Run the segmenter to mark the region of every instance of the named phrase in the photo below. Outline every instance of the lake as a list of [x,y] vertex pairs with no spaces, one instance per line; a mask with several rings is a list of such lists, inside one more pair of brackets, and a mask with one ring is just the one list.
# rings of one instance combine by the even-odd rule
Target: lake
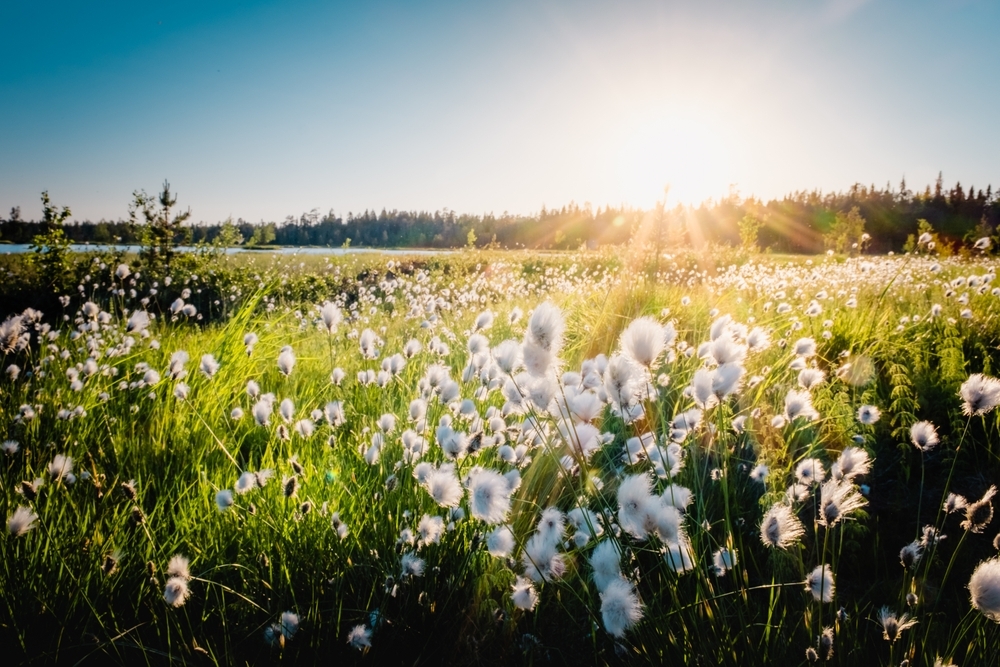
[[[253,249],[242,247],[232,247],[225,250],[226,254],[255,253],[271,253],[293,255],[299,254],[314,255],[341,255],[375,253],[390,255],[424,255],[453,254],[456,250],[440,249],[361,248],[282,246],[278,247],[259,249]],[[127,252],[138,253],[142,248],[137,245],[92,244],[71,244],[70,249],[75,252],[93,252],[105,250],[119,250]],[[22,254],[30,252],[30,244],[0,244],[0,254]],[[178,246],[174,249],[180,252],[196,251],[197,247],[187,246]]]

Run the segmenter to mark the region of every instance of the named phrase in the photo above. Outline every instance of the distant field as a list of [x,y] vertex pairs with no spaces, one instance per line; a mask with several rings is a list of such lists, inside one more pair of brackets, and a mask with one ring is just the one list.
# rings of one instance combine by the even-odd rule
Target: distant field
[[0,564],[0,641],[15,662],[30,664],[304,663],[439,664],[898,664],[993,665],[1000,640],[1000,522],[993,520],[993,485],[1000,482],[1000,380],[1000,287],[992,258],[748,256],[737,252],[654,254],[635,249],[581,253],[470,252],[423,256],[195,253],[148,272],[136,255],[114,252],[68,260],[65,283],[49,294],[36,268],[0,249],[0,331],[1,515],[8,521]]

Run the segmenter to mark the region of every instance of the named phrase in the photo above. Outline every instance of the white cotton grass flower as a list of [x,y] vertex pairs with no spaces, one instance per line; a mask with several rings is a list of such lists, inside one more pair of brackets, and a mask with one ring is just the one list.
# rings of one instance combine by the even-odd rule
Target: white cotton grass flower
[[801,522],[789,506],[782,504],[775,504],[764,515],[761,526],[761,539],[764,545],[773,548],[786,549],[799,542],[806,532]]
[[11,457],[19,451],[20,447],[19,443],[17,441],[10,439],[4,441],[0,445],[0,449],[6,456]]
[[714,391],[713,382],[713,372],[706,368],[700,368],[694,373],[691,384],[689,387],[691,396],[697,407],[703,410],[708,410],[718,404],[718,397]]
[[647,522],[648,510],[650,506],[654,501],[651,492],[652,479],[645,474],[629,475],[620,484],[617,493],[617,500],[619,507],[618,515],[619,523],[622,529],[637,539],[641,540],[647,537],[649,527]]
[[249,470],[240,475],[234,487],[235,492],[241,495],[247,493],[257,487],[257,475]]
[[201,357],[200,366],[200,370],[204,375],[210,379],[216,374],[220,367],[219,363],[212,354],[206,354]]
[[261,426],[268,426],[270,422],[270,418],[273,410],[273,406],[271,402],[267,400],[260,400],[255,403],[252,409],[252,413],[256,422]]
[[833,601],[835,586],[834,577],[832,569],[829,565],[823,564],[813,569],[806,578],[805,585],[806,590],[811,593],[813,597],[816,601],[828,603]]
[[963,414],[970,416],[976,416],[985,414],[1000,405],[1000,381],[996,378],[977,373],[971,375],[960,387],[959,395],[963,400]]
[[911,618],[905,613],[898,617],[890,610],[888,606],[883,606],[877,613],[877,618],[879,623],[883,628],[883,638],[891,643],[895,642],[903,631],[917,624],[917,620]]
[[769,467],[764,464],[759,464],[750,471],[749,476],[752,481],[761,484],[765,484],[769,471]]
[[838,459],[831,467],[831,474],[833,478],[851,480],[869,473],[871,469],[871,460],[866,450],[851,446],[844,449]]
[[872,425],[878,422],[881,416],[880,410],[876,406],[868,405],[864,405],[858,408],[856,415],[859,422],[865,425]]
[[535,582],[552,581],[561,578],[566,570],[566,565],[562,556],[557,550],[557,543],[536,532],[527,542],[523,549],[521,561],[525,575]]
[[340,309],[334,304],[330,302],[325,302],[321,309],[320,315],[324,329],[328,334],[332,334],[336,332],[338,325],[343,321],[343,315]]
[[412,552],[408,552],[402,555],[401,564],[401,571],[403,576],[416,577],[422,577],[425,569],[425,561]]
[[166,571],[167,577],[179,577],[186,580],[191,578],[189,566],[189,559],[180,554],[175,554],[169,562]]
[[992,504],[992,499],[997,492],[996,486],[991,485],[980,500],[969,503],[965,506],[965,519],[960,525],[964,530],[979,534],[983,532],[993,519],[994,511]]
[[427,474],[424,484],[427,491],[437,504],[442,507],[457,507],[463,498],[463,489],[461,483],[455,475],[452,467],[444,467],[433,470]]
[[953,493],[949,493],[944,502],[942,508],[948,515],[964,509],[967,507],[968,503],[967,499],[961,495]]
[[817,351],[817,346],[815,340],[811,338],[800,338],[793,344],[792,349],[794,355],[800,357],[808,359],[816,355]]
[[38,518],[37,514],[32,510],[25,506],[18,506],[9,517],[7,521],[7,527],[9,534],[13,537],[21,537],[34,528],[36,522]]
[[516,544],[514,536],[511,527],[507,525],[501,525],[496,528],[487,535],[486,544],[488,552],[493,556],[499,558],[506,558],[510,556],[513,551]]
[[643,618],[642,606],[633,586],[623,578],[613,579],[600,593],[601,603],[601,613],[604,626],[608,633],[619,638],[624,637],[625,633]]
[[538,603],[538,595],[531,580],[525,577],[518,576],[512,587],[512,594],[511,598],[514,605],[519,609],[527,611],[532,611]]
[[820,416],[813,406],[811,396],[808,391],[789,390],[785,398],[785,411],[784,415],[790,423],[798,418],[802,418],[811,421],[815,420]]
[[506,374],[512,376],[519,370],[522,365],[523,360],[522,353],[522,346],[514,340],[504,340],[491,350],[491,354],[494,361],[500,369]]
[[801,461],[795,468],[795,475],[799,483],[806,485],[818,484],[823,482],[826,477],[826,472],[822,462],[818,459],[814,458],[808,458]]
[[850,514],[866,505],[867,501],[860,493],[855,485],[846,480],[831,479],[821,486],[819,516],[818,522],[825,527],[831,527]]
[[652,368],[664,350],[666,342],[663,327],[651,317],[641,317],[632,321],[622,333],[619,340],[622,352],[637,364],[648,369]]
[[470,476],[468,487],[469,495],[469,507],[472,517],[488,524],[497,524],[506,521],[511,508],[510,490],[506,479],[501,474],[491,470],[481,470]]
[[683,574],[690,571],[694,568],[694,562],[691,553],[690,545],[685,541],[665,544],[664,558],[666,565],[673,571],[679,574]]
[[442,517],[424,514],[421,518],[417,525],[418,545],[422,546],[439,543],[440,539],[443,534],[445,529],[445,525]]
[[592,576],[598,590],[602,592],[607,588],[610,583],[621,578],[620,550],[614,539],[608,539],[599,543],[594,549],[589,560],[592,570]]
[[924,452],[928,452],[935,448],[940,442],[939,436],[935,427],[930,421],[921,421],[915,423],[911,426],[910,433],[911,441],[916,448]]
[[365,651],[372,646],[371,642],[372,630],[361,623],[353,627],[349,632],[347,636],[346,643],[350,646],[360,651]]
[[163,598],[169,605],[175,608],[179,608],[185,604],[191,594],[188,584],[187,579],[177,576],[169,578],[165,583]]
[[296,356],[291,346],[285,346],[280,350],[277,362],[279,371],[286,377],[290,375],[296,363]]
[[808,391],[821,384],[825,379],[825,374],[822,370],[814,368],[805,368],[799,372],[798,379],[799,386]]
[[980,562],[973,572],[968,585],[971,597],[972,606],[992,621],[1000,623],[1000,558],[995,557],[990,559]]
[[76,478],[73,472],[73,461],[72,457],[66,455],[58,454],[53,457],[47,468],[47,472],[54,482],[64,481],[68,484],[73,484]]
[[490,328],[494,321],[494,313],[488,310],[480,313],[475,320],[472,328],[473,332],[478,332],[486,330]]
[[233,506],[234,502],[233,492],[228,489],[224,489],[217,492],[215,496],[215,503],[219,511],[223,512]]
[[293,401],[289,398],[284,398],[279,405],[279,414],[286,423],[290,423],[294,417],[295,409]]
[[736,550],[723,547],[716,550],[713,554],[713,572],[717,577],[725,575],[728,571],[734,568],[738,560]]
[[562,345],[565,323],[561,310],[551,302],[547,301],[538,305],[531,314],[527,327],[525,340],[554,355],[558,355]]

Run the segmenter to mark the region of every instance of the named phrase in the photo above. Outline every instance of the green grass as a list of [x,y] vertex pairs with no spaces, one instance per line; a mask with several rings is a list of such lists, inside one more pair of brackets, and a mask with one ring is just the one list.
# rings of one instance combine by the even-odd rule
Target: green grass
[[[21,449],[0,459],[0,516],[24,505],[38,514],[33,530],[0,538],[0,644],[24,664],[308,663],[505,664],[564,663],[803,664],[822,627],[835,628],[833,664],[928,664],[938,655],[962,664],[988,664],[1000,639],[996,625],[971,607],[966,585],[977,563],[994,555],[995,521],[981,534],[968,533],[938,509],[949,491],[975,499],[1000,478],[997,416],[965,417],[957,391],[972,372],[994,373],[998,358],[1000,297],[962,287],[946,297],[946,279],[988,272],[990,264],[950,261],[936,274],[927,259],[783,258],[749,260],[690,254],[653,260],[626,254],[475,253],[410,259],[289,257],[184,258],[172,273],[172,283],[143,275],[132,285],[112,277],[119,257],[77,263],[92,276],[66,307],[46,308],[44,321],[58,332],[44,342],[33,327],[30,347],[3,357],[22,374],[0,380],[0,422]],[[562,370],[578,370],[584,360],[617,352],[621,331],[642,314],[675,324],[679,340],[697,350],[718,315],[769,330],[773,345],[747,357],[743,389],[706,412],[701,426],[683,440],[684,466],[672,481],[694,492],[684,520],[694,567],[682,575],[668,568],[659,538],[640,540],[613,531],[620,480],[650,468],[623,460],[626,439],[649,431],[665,438],[676,415],[694,406],[685,391],[702,362],[675,346],[650,374],[670,376],[644,404],[645,417],[628,425],[608,406],[595,423],[610,439],[589,461],[572,451],[552,415],[533,407],[528,415],[549,430],[523,467],[509,520],[518,543],[512,558],[491,557],[484,544],[491,527],[471,517],[467,494],[462,519],[434,503],[403,459],[400,435],[429,363],[446,364],[465,398],[472,398],[480,382],[463,380],[470,326],[483,309],[498,314],[486,335],[491,345],[525,336],[526,317],[511,325],[506,318],[515,306],[527,313],[546,298],[559,305],[567,321]],[[532,612],[515,607],[510,587],[524,570],[520,555],[544,508],[593,510],[622,554],[621,569],[643,604],[643,619],[618,638],[606,631],[588,559],[596,543],[563,545],[566,574],[535,585],[540,601]],[[865,507],[828,530],[816,523],[817,488],[794,506],[806,529],[802,541],[787,550],[768,549],[759,538],[762,514],[784,496],[800,460],[816,456],[828,466],[851,445],[862,447],[874,460]],[[773,425],[796,378],[790,344],[809,335],[819,344],[813,363],[827,378],[811,392],[820,419]],[[455,523],[438,542],[415,550],[425,562],[423,577],[402,576],[400,530],[415,527],[424,513]],[[424,346],[385,387],[359,385],[358,371],[376,370],[412,337]],[[177,609],[164,602],[165,569],[175,553],[190,558],[190,598]],[[911,571],[900,566],[899,550],[933,522],[948,536]],[[215,493],[233,487],[242,472],[274,469],[275,477],[220,512]],[[834,602],[819,603],[804,589],[805,576],[819,564],[831,565],[837,581]],[[300,437],[292,425],[332,401],[343,401],[347,421],[336,427],[317,419],[313,436]],[[884,605],[920,621],[890,645],[875,613]],[[446,461],[433,431],[451,407],[429,401],[424,462]],[[936,424],[942,444],[922,456],[909,442],[909,427],[920,419]],[[495,446],[455,461],[461,479],[477,466],[510,471]],[[111,318],[97,330],[71,337],[84,300],[93,299]],[[395,414],[399,422],[373,466],[364,459],[381,414]],[[248,380],[278,397],[268,426],[254,422]],[[144,296],[155,317],[147,338],[124,332],[124,322]],[[276,646],[265,643],[265,632],[287,610],[300,616],[299,631]],[[173,351],[186,350],[188,398],[177,398],[167,368]],[[333,335],[317,329],[317,305],[336,300],[347,318]],[[73,457],[76,484],[52,480],[45,470],[57,453]],[[186,286],[203,320],[169,314],[168,306]],[[377,359],[363,359],[355,335],[369,327],[384,341]],[[712,554],[722,546],[735,550],[739,562],[722,577],[711,572]],[[93,356],[100,368],[75,392],[66,371]],[[835,376],[846,362],[871,365],[871,381],[850,383]],[[371,648],[361,653],[345,640],[357,624],[371,629]],[[474,399],[479,416],[505,405],[500,390]],[[283,345],[293,347],[298,363],[286,378],[275,363]],[[872,426],[861,425],[854,414],[861,405],[877,405],[882,417]],[[163,376],[154,387],[119,388],[143,378],[142,362]],[[213,354],[221,366],[211,379],[197,370],[202,354]],[[46,479],[33,501],[18,493],[22,481]],[[286,425],[276,406],[285,397],[294,401],[295,417]],[[816,317],[804,312],[822,289],[829,295]],[[526,415],[509,414],[505,422],[515,440]],[[747,475],[760,462],[771,468],[765,485]],[[8,264],[8,279],[31,280],[28,268]],[[451,348],[441,357],[428,348],[433,336]],[[281,481],[295,476],[296,496],[285,498]],[[21,405],[35,405],[35,419],[17,421]],[[330,522],[335,511],[349,530],[342,539]],[[57,413],[78,406],[87,414],[65,421]],[[247,331],[260,337],[249,356],[242,342]],[[471,432],[473,421],[456,415],[453,427]],[[743,433],[731,427],[736,415],[750,416]],[[347,372],[340,387],[329,381],[334,367]],[[121,487],[132,479],[138,494],[133,502]],[[966,291],[973,317],[960,317]],[[579,475],[559,465],[568,454]],[[112,282],[126,293],[109,296]]]

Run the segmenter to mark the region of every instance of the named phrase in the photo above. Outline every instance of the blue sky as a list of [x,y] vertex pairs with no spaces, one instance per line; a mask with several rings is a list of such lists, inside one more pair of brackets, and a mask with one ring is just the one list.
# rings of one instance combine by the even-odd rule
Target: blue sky
[[670,202],[696,202],[736,190],[768,198],[799,189],[843,190],[854,182],[924,186],[943,170],[946,184],[1000,185],[1000,54],[995,39],[1000,3],[987,0],[789,0],[672,2],[567,0],[398,2],[143,2],[0,2],[0,212],[20,204],[25,218],[39,216],[39,193],[47,188],[56,204],[72,206],[75,219],[124,218],[133,189],[155,192],[166,177],[196,220],[215,222],[228,216],[274,220],[315,208],[339,212],[387,208],[525,213],[568,203],[651,205],[670,183]]

